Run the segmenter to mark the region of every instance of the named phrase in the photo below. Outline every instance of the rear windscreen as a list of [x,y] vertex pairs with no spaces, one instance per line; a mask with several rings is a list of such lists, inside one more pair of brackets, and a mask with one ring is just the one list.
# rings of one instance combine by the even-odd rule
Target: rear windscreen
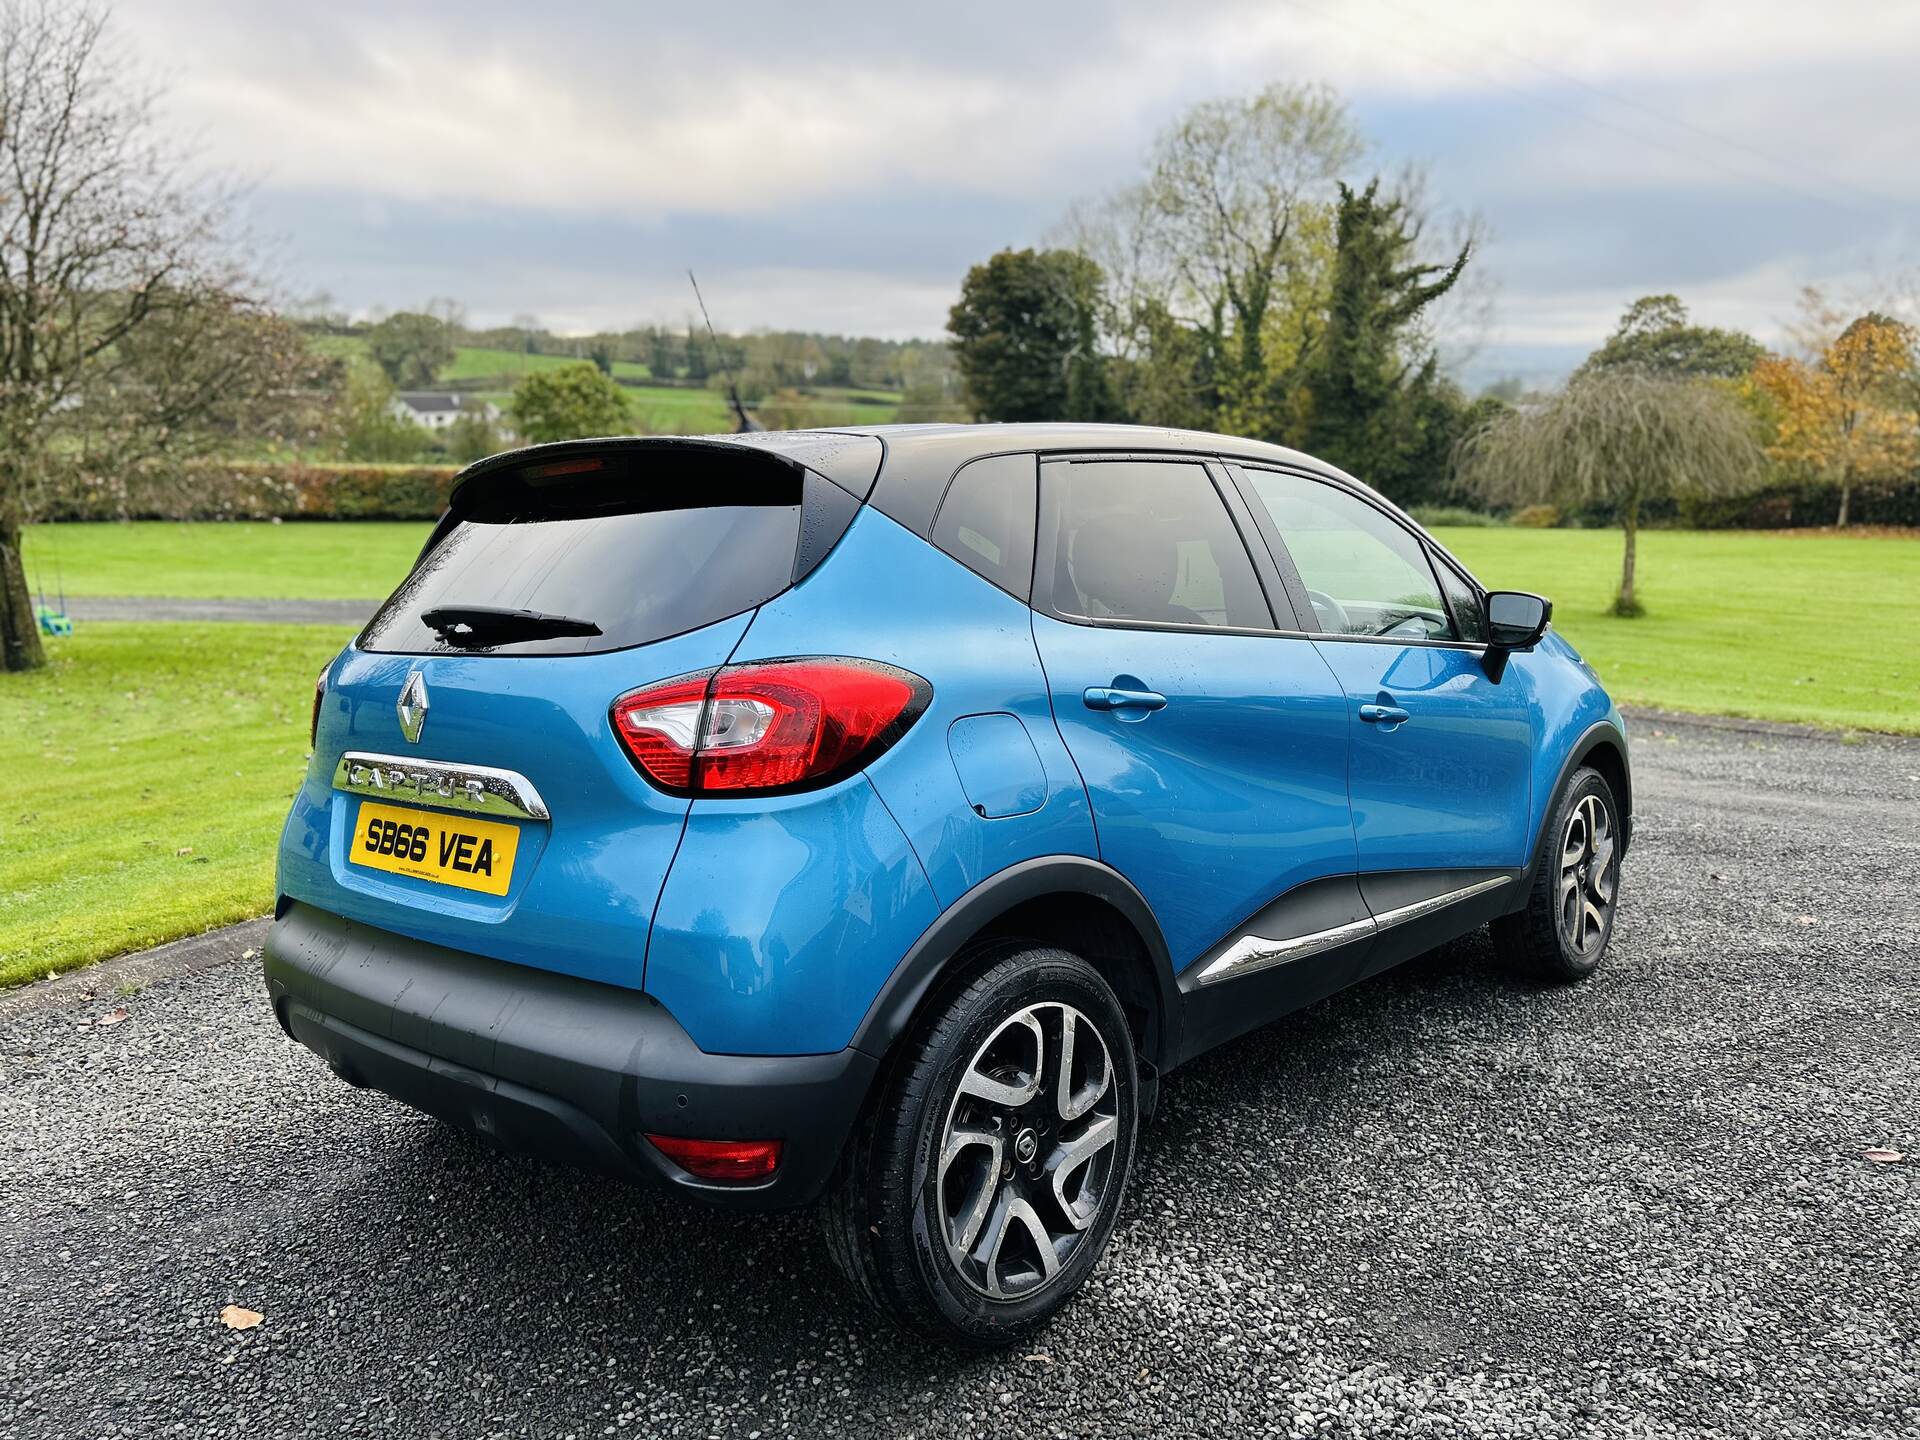
[[584,654],[637,646],[696,629],[762,604],[791,585],[803,500],[802,477],[790,468],[677,457],[622,463],[588,473],[491,477],[483,493],[460,495],[437,541],[369,624],[358,643],[364,651],[413,653]]

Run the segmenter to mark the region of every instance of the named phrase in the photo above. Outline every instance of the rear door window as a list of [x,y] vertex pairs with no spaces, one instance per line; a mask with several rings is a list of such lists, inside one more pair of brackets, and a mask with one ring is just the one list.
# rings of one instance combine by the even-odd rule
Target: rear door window
[[1064,616],[1098,621],[1207,628],[1272,629],[1273,619],[1240,534],[1204,467],[1196,462],[1130,461],[1053,461],[1042,466],[1042,510],[1048,521],[1051,606]]
[[413,572],[369,623],[359,643],[367,651],[415,653],[583,654],[627,648],[679,635],[753,608],[791,585],[805,489],[801,473],[783,464],[694,457],[653,457],[614,464],[602,472],[531,481],[517,475],[464,502]]

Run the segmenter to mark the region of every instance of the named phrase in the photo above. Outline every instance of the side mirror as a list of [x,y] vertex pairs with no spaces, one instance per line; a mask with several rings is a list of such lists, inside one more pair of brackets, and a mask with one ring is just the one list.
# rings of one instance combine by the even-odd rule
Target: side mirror
[[1488,647],[1483,662],[1489,678],[1497,683],[1502,678],[1510,652],[1531,650],[1541,639],[1551,618],[1552,606],[1549,600],[1532,593],[1498,591],[1487,594]]

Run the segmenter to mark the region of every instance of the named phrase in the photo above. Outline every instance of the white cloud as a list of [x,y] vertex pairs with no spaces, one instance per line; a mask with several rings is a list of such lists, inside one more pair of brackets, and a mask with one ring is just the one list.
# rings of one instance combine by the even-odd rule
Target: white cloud
[[[726,7],[639,7],[622,0],[461,0],[432,5],[382,0],[141,0],[116,18],[170,86],[169,113],[213,161],[257,176],[268,194],[340,197],[342,213],[364,217],[358,234],[293,244],[306,284],[343,288],[352,303],[408,304],[431,294],[460,294],[476,315],[536,309],[557,325],[589,326],[684,312],[676,265],[574,257],[556,264],[557,239],[602,216],[644,232],[689,216],[729,227],[731,265],[702,264],[728,293],[729,322],[921,335],[939,330],[959,276],[915,254],[795,257],[765,239],[770,219],[842,203],[872,212],[898,194],[950,191],[1020,215],[1051,213],[1132,173],[1151,133],[1187,103],[1284,79],[1329,81],[1384,130],[1383,164],[1430,159],[1439,200],[1485,211],[1517,262],[1501,303],[1506,340],[1590,344],[1608,329],[1640,276],[1647,290],[1683,287],[1703,319],[1766,330],[1802,282],[1861,269],[1864,251],[1911,264],[1920,184],[1912,76],[1920,71],[1920,5],[1830,0],[1818,7],[1719,0],[1471,0],[1072,0],[875,11],[856,0],[736,0]],[[454,269],[398,239],[424,206],[486,227],[488,259]],[[1756,260],[1754,196],[1777,208],[1830,206],[1832,246],[1821,254],[1801,226]],[[1663,222],[1648,194],[1741,197],[1744,234]],[[1595,229],[1644,248],[1594,284],[1595,256],[1567,253],[1585,214]],[[1016,227],[994,243],[1032,243],[1040,234]],[[1649,224],[1621,223],[1636,204]]]
[[[697,8],[672,19],[568,4],[494,11],[483,4],[419,8],[338,4],[320,12],[223,0],[152,0],[126,16],[146,52],[178,78],[173,110],[223,158],[285,186],[351,188],[416,199],[484,200],[581,209],[755,211],[800,196],[864,189],[893,180],[939,181],[1011,193],[1074,182],[1076,161],[1106,152],[1131,153],[1156,116],[1197,94],[1238,91],[1277,77],[1322,78],[1359,97],[1534,96],[1543,131],[1579,113],[1655,137],[1668,127],[1630,102],[1650,86],[1694,122],[1759,136],[1769,115],[1793,114],[1796,160],[1844,158],[1863,149],[1850,95],[1808,97],[1771,85],[1695,108],[1669,82],[1706,90],[1716,80],[1825,65],[1882,65],[1904,85],[1920,47],[1920,7],[1838,2],[1821,7],[1634,3],[1418,5],[1414,0],[1312,0],[1118,9],[1030,36],[1031,6],[897,14],[846,43],[813,8],[751,11],[727,33],[701,26]],[[955,45],[947,31],[957,23],[1004,34],[1002,46]],[[1662,145],[1626,139],[1624,163],[1662,170]],[[1665,139],[1683,152],[1716,148],[1697,134],[1676,130]],[[743,46],[739,30],[766,38]]]

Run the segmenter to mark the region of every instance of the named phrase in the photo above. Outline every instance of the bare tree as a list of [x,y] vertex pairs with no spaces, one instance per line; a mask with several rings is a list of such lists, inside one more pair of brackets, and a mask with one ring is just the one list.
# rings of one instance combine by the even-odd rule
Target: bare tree
[[1458,476],[1465,486],[1494,505],[1552,501],[1566,506],[1602,502],[1614,507],[1625,535],[1622,576],[1612,611],[1625,617],[1643,613],[1636,594],[1637,535],[1643,504],[1657,498],[1736,494],[1757,484],[1763,457],[1751,415],[1725,390],[1710,382],[1665,379],[1634,371],[1609,370],[1582,376],[1542,403],[1512,410],[1464,439],[1458,458]]
[[20,540],[50,473],[86,457],[101,426],[165,447],[230,398],[243,373],[218,359],[186,375],[170,369],[164,356],[199,352],[197,325],[230,335],[239,321],[270,319],[245,297],[245,277],[229,262],[223,237],[231,197],[189,169],[153,124],[152,94],[110,42],[105,11],[91,4],[64,7],[39,0],[0,0],[0,666],[31,668],[44,660],[22,561]]

